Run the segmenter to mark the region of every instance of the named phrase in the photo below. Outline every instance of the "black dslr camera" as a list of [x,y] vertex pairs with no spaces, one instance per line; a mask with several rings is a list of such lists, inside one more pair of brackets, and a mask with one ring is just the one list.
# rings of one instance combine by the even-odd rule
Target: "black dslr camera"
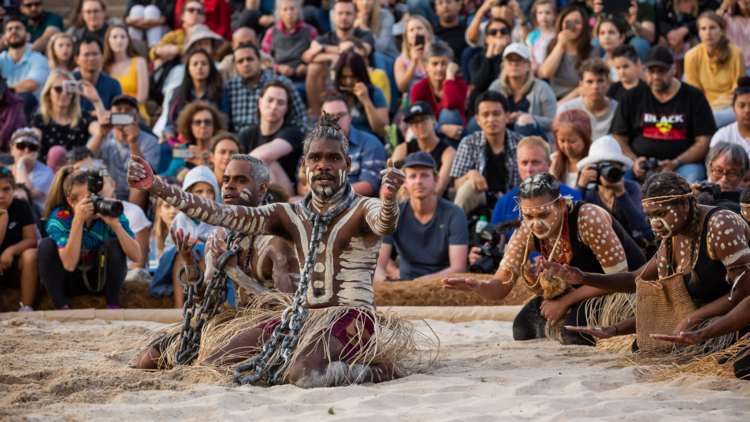
[[620,168],[614,165],[608,161],[604,161],[597,164],[596,168],[597,174],[597,178],[596,183],[601,184],[599,176],[602,176],[608,182],[613,184],[621,181],[624,173]]
[[124,210],[121,202],[106,200],[99,194],[103,188],[104,183],[103,178],[108,176],[108,170],[105,168],[91,168],[86,171],[88,182],[88,189],[91,193],[90,197],[94,206],[94,213],[97,214],[118,218],[122,215]]
[[707,182],[709,181],[701,182],[698,188],[699,193],[705,193],[709,195],[715,201],[721,198],[722,194],[722,190],[720,185],[715,183]]
[[471,273],[494,274],[500,263],[504,254],[497,246],[498,241],[497,236],[497,227],[491,224],[487,224],[480,233],[480,237],[490,243],[490,246],[486,246],[482,245],[478,246],[482,251],[482,257],[475,261],[473,265],[470,266],[469,270]]
[[649,157],[643,162],[639,164],[640,169],[647,171],[644,179],[645,180],[649,178],[660,171],[661,169],[659,165],[659,160],[653,157]]

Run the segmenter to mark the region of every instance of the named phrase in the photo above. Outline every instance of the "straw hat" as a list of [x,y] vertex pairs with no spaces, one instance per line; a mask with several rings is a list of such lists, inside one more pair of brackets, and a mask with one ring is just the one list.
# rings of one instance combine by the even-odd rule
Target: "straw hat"
[[214,52],[223,45],[224,39],[219,35],[210,30],[208,26],[204,24],[197,24],[190,28],[187,34],[187,39],[189,40],[185,46],[184,52],[188,52],[195,42],[205,39],[213,39],[213,48]]

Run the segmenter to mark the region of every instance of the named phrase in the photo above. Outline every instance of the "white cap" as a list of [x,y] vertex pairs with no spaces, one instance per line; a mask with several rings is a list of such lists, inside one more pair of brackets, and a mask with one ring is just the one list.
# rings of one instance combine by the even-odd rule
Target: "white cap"
[[580,160],[576,165],[577,169],[581,170],[587,165],[592,164],[596,164],[603,161],[608,161],[617,162],[623,164],[623,170],[630,170],[633,166],[633,160],[623,154],[619,142],[613,137],[608,135],[594,141],[591,145],[589,151],[588,156]]
[[503,53],[503,59],[510,54],[516,54],[520,56],[526,60],[531,60],[531,55],[529,49],[525,45],[521,43],[512,43],[506,47]]

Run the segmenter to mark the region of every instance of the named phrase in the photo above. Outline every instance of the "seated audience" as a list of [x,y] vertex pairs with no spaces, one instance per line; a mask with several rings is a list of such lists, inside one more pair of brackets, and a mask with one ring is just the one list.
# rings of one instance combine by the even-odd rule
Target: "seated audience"
[[223,185],[223,176],[227,166],[231,160],[232,155],[237,154],[244,154],[244,148],[235,135],[227,131],[222,131],[215,134],[210,141],[209,154],[209,162],[220,189]]
[[31,200],[31,194],[29,190],[24,185],[16,184],[13,193],[13,197],[24,201],[30,204],[32,213],[33,215],[33,219],[36,225],[38,237],[41,238],[47,237],[46,231],[44,229],[44,224],[41,219],[42,214],[42,210]]
[[[490,86],[492,82],[496,80],[501,72],[502,63],[504,58],[504,51],[507,46],[511,44],[510,24],[499,18],[493,18],[488,24],[485,33],[485,41],[486,47],[478,51],[470,61],[468,70],[471,76],[471,83],[475,86],[471,96],[475,97],[474,92],[479,93],[486,91]],[[474,103],[470,99],[470,104]]]
[[30,194],[28,200],[43,210],[54,176],[54,172],[43,163],[37,160],[39,156],[39,150],[41,146],[41,137],[37,132],[30,128],[21,128],[14,132],[10,140],[11,146],[11,155],[13,156],[15,164],[10,168],[13,174],[16,184],[21,185],[27,188]]
[[382,91],[389,108],[391,104],[391,88],[389,79],[387,74],[384,70],[374,68],[367,63],[367,57],[365,45],[361,40],[353,37],[346,37],[339,44],[339,55],[341,55],[345,52],[354,52],[364,59],[367,66],[367,71],[371,84]]
[[453,146],[457,146],[462,134],[465,123],[465,110],[464,106],[468,88],[466,83],[461,79],[457,79],[456,75],[459,69],[457,64],[452,63],[453,52],[446,43],[440,41],[430,45],[423,59],[428,73],[428,77],[416,83],[412,88],[410,98],[412,103],[425,100],[435,112],[438,118],[438,132],[442,139]]
[[49,62],[49,66],[50,70],[60,68],[69,72],[73,72],[77,66],[74,55],[75,41],[74,37],[72,35],[65,33],[56,33],[51,39],[46,48],[46,56]]
[[205,10],[201,0],[190,0],[184,3],[184,7],[180,14],[181,27],[164,35],[156,46],[152,47],[149,52],[149,57],[156,67],[160,67],[165,63],[170,62],[182,56],[187,39],[187,34],[191,27],[198,24],[204,24],[205,20]]
[[592,128],[592,139],[598,139],[610,133],[611,124],[618,106],[618,102],[607,97],[606,93],[610,86],[608,77],[610,69],[602,59],[591,59],[583,62],[579,68],[580,79],[579,90],[581,96],[568,101],[558,106],[558,113],[574,109],[582,110],[590,117]]
[[[739,47],[744,52],[750,51],[750,16],[750,3],[746,0],[724,0],[721,5],[715,12],[723,18],[726,30],[725,35],[731,42]],[[744,54],[746,69],[750,69],[750,53]]]
[[[177,280],[177,274],[181,264],[181,259],[175,259],[177,252],[171,237],[167,236],[163,253],[159,261],[159,265],[149,288],[149,294],[158,297],[174,294],[174,308],[182,308],[185,300],[183,289]],[[187,173],[183,185],[184,191],[207,199],[211,201],[220,202],[220,192],[215,177],[209,168],[205,166],[199,166],[192,169]],[[219,227],[200,222],[180,211],[171,224],[171,229],[175,232],[181,230],[185,233],[190,233],[193,238],[199,241],[195,246],[194,251],[201,251],[198,261],[202,268],[206,265],[203,260],[204,245],[210,233]]]
[[[401,54],[397,57],[394,67],[394,74],[399,92],[408,94],[411,92],[413,85],[427,77],[426,66],[424,59],[425,54],[428,49],[435,41],[432,28],[429,22],[424,18],[420,16],[411,16],[405,23],[405,30],[402,43]],[[417,45],[415,41],[419,38],[425,41],[421,44]],[[418,101],[411,99],[412,103]]]
[[98,40],[100,44],[104,44],[104,38],[109,26],[107,19],[106,4],[101,0],[82,0],[81,14],[84,25],[78,28],[73,34],[77,40],[82,40],[86,38],[92,37]]
[[585,10],[575,3],[571,4],[562,9],[556,20],[555,27],[556,37],[549,42],[547,49],[547,55],[538,71],[538,76],[543,79],[549,79],[551,87],[560,103],[577,96],[577,90],[580,81],[577,69],[587,59],[599,57],[598,53],[591,44],[592,37]]
[[0,166],[0,225],[4,235],[0,244],[0,285],[21,288],[21,300],[19,312],[33,311],[33,305],[38,284],[37,261],[37,246],[39,241],[37,229],[31,207],[27,201],[14,198],[13,192],[15,187],[15,182],[12,172],[7,168]]
[[65,164],[65,153],[74,147],[86,145],[90,137],[95,136],[98,131],[98,122],[91,114],[82,112],[81,97],[85,97],[93,104],[101,117],[105,114],[105,107],[93,86],[88,80],[83,80],[84,89],[82,94],[65,92],[63,86],[65,81],[76,81],[70,73],[61,69],[54,69],[43,87],[39,111],[30,122],[30,126],[37,130],[41,135],[41,147],[39,155],[39,160],[46,163],[54,173]]
[[627,27],[626,23],[621,19],[617,17],[606,17],[599,22],[596,37],[604,53],[603,59],[610,70],[609,76],[612,82],[618,82],[619,78],[615,69],[614,58],[613,54],[615,49],[625,44]]
[[466,268],[469,238],[465,214],[459,207],[435,194],[435,187],[437,180],[436,162],[429,153],[419,151],[408,155],[402,168],[405,174],[404,188],[409,192],[409,198],[399,203],[400,210],[397,229],[394,233],[383,238],[374,281],[383,281],[386,277],[386,267],[394,245],[400,258],[400,276],[402,280],[425,279],[451,274],[466,272]]
[[277,23],[264,34],[260,50],[272,56],[276,62],[275,71],[295,81],[304,81],[307,70],[307,64],[302,61],[302,54],[309,49],[312,42],[318,38],[318,31],[314,28],[301,20],[301,7],[298,0],[277,0]]
[[[577,163],[577,168],[580,172],[576,188],[580,193],[584,201],[596,205],[608,211],[612,218],[618,221],[625,231],[641,246],[645,245],[644,239],[653,242],[653,235],[642,206],[640,185],[634,181],[625,179],[622,175],[624,171],[632,168],[633,161],[622,154],[620,146],[616,139],[610,136],[606,136],[596,140],[591,144],[588,155]],[[620,169],[619,181],[611,181],[597,167],[605,163]],[[612,175],[611,179],[617,178]]]
[[[155,219],[152,228],[150,248],[150,259],[159,262],[165,250],[165,242],[170,237],[169,233],[172,223],[177,215],[179,214],[179,210],[161,198],[158,198],[156,206]],[[181,186],[173,185],[174,188],[181,190]]]
[[737,84],[732,102],[734,111],[736,118],[736,122],[719,129],[713,136],[711,140],[710,147],[712,148],[720,142],[729,142],[738,144],[744,148],[750,156],[750,77],[742,77],[738,79]]
[[[83,39],[76,45],[75,54],[75,59],[79,68],[71,74],[78,81],[84,80],[89,82],[96,90],[104,105],[107,110],[115,97],[122,95],[122,88],[118,81],[107,74],[101,71],[103,63],[103,43],[96,38],[88,37]],[[96,111],[94,105],[84,96],[81,100],[81,107],[83,111]]]
[[355,0],[354,3],[356,7],[356,18],[354,22],[355,27],[363,31],[368,31],[372,33],[374,38],[374,51],[394,59],[399,55],[395,42],[393,27],[395,23],[395,19],[392,13],[386,8],[381,8],[381,1],[367,0]]
[[333,16],[334,30],[319,37],[311,43],[310,48],[304,52],[302,59],[308,66],[305,87],[310,109],[310,115],[315,116],[320,116],[320,102],[314,99],[321,99],[329,84],[329,63],[338,63],[338,44],[346,37],[356,37],[365,43],[368,59],[372,58],[373,47],[376,40],[370,31],[364,31],[354,25],[356,17],[356,8],[350,0],[338,0],[333,6]]
[[[484,40],[487,27],[491,19],[500,18],[511,25],[512,38],[512,42],[522,43],[526,36],[530,31],[526,17],[522,11],[517,1],[499,2],[491,2],[484,2],[479,8],[469,24],[466,33],[466,40],[469,47],[476,48],[482,48],[486,47]],[[485,20],[481,19],[488,13],[489,11],[489,19]]]
[[547,54],[547,47],[549,43],[555,36],[555,22],[557,14],[557,3],[553,0],[537,0],[534,4],[531,11],[531,20],[535,29],[528,34],[524,42],[530,51],[532,59],[531,66],[535,74],[539,67],[543,62]]
[[174,29],[177,30],[185,26],[182,19],[185,15],[183,11],[196,14],[200,13],[204,15],[205,23],[212,31],[218,34],[226,40],[231,41],[231,32],[232,6],[229,1],[205,1],[203,7],[191,12],[190,8],[195,9],[195,4],[191,6],[192,0],[177,0],[175,7],[175,12]]
[[[740,184],[750,168],[750,159],[742,146],[735,143],[725,142],[718,142],[709,152],[706,158],[705,163],[708,177],[706,181],[719,185],[722,192],[729,192],[742,193],[743,189]],[[730,209],[738,213],[741,213],[737,204],[740,198],[738,197],[733,201],[735,206]],[[699,189],[700,183],[695,183],[691,186],[695,192]],[[711,205],[720,206],[714,203],[707,203],[704,205]]]
[[188,149],[193,158],[172,158],[168,169],[161,174],[176,177],[178,181],[182,180],[186,171],[197,166],[206,166],[209,162],[209,150],[211,138],[221,131],[225,130],[225,125],[219,111],[211,104],[201,101],[196,101],[187,105],[180,115],[177,121],[177,128],[180,135],[176,138],[171,138],[169,142],[173,149],[181,148]]
[[133,97],[138,101],[140,114],[149,122],[149,115],[144,104],[148,100],[149,84],[149,73],[147,60],[137,55],[135,48],[124,25],[111,25],[105,37],[103,60],[103,71],[119,82],[123,94]]
[[97,158],[102,160],[103,164],[109,169],[109,174],[115,184],[114,195],[118,200],[134,202],[141,206],[145,205],[148,195],[143,195],[140,201],[134,199],[141,196],[139,191],[135,189],[130,189],[127,183],[127,167],[131,160],[129,155],[134,154],[146,160],[153,167],[157,169],[161,154],[158,141],[153,135],[146,133],[140,129],[139,122],[143,118],[138,111],[138,101],[130,95],[121,95],[113,100],[111,107],[111,113],[126,113],[133,116],[133,122],[127,125],[112,125],[110,115],[100,122],[98,133],[87,145]]
[[43,55],[28,48],[27,43],[28,34],[25,23],[17,17],[10,17],[5,20],[5,31],[2,38],[9,49],[0,52],[0,71],[10,88],[24,100],[24,114],[28,122],[39,102],[42,87],[47,80],[50,71],[48,61]]
[[465,36],[468,26],[459,19],[459,14],[461,7],[461,3],[457,0],[437,0],[435,3],[435,11],[440,21],[433,26],[435,35],[450,46],[454,54],[454,60],[459,64],[465,49],[468,47]]
[[676,66],[676,77],[681,80],[683,72],[682,64],[686,52],[699,43],[697,21],[698,15],[706,10],[715,9],[718,2],[714,0],[659,0],[656,9],[656,20],[657,32],[660,36],[659,43],[669,47],[669,51],[673,56]]
[[580,110],[570,110],[558,114],[553,121],[552,127],[553,131],[555,152],[552,156],[553,163],[551,173],[559,181],[561,186],[566,185],[574,190],[577,186],[578,174],[577,163],[589,154],[589,149],[592,142],[592,128],[589,116]]
[[[230,102],[230,126],[233,133],[239,133],[250,126],[259,124],[258,109],[258,103],[263,86],[272,79],[277,79],[292,87],[293,83],[287,78],[262,69],[260,51],[254,44],[241,44],[234,51],[234,65],[239,76],[230,80],[226,84],[226,89]],[[307,108],[296,90],[293,90],[291,103],[292,115],[290,123],[294,126],[302,128],[307,128]]]
[[295,192],[294,185],[297,164],[302,152],[303,142],[305,134],[300,128],[290,124],[292,111],[288,104],[292,94],[292,88],[283,82],[272,78],[263,87],[258,103],[258,108],[260,116],[260,123],[249,127],[241,132],[238,137],[245,150],[248,154],[260,159],[267,165],[270,177],[270,183],[281,186],[290,196]]
[[174,94],[171,100],[167,112],[169,117],[163,132],[163,136],[168,139],[176,136],[175,126],[178,118],[188,104],[195,101],[207,102],[215,107],[226,116],[230,114],[229,105],[229,98],[225,90],[223,81],[211,58],[210,54],[203,49],[189,51],[186,61],[186,70],[182,84]]
[[456,152],[454,148],[440,139],[435,133],[436,117],[430,105],[424,101],[412,103],[404,113],[403,120],[415,137],[398,145],[394,150],[392,158],[396,162],[404,159],[410,154],[420,151],[430,154],[436,163],[436,169],[438,173],[435,185],[435,193],[440,197],[445,197],[451,181],[451,169]]
[[623,97],[612,123],[611,132],[621,145],[624,154],[634,160],[632,172],[627,172],[625,177],[643,179],[647,170],[640,168],[640,163],[652,157],[657,159],[661,171],[674,171],[691,183],[705,178],[705,170],[701,162],[708,149],[711,137],[717,130],[709,104],[702,92],[693,86],[685,84],[674,78],[674,61],[672,56],[664,46],[655,46],[647,53],[645,62],[647,86],[642,86],[631,89]]
[[388,103],[383,92],[371,83],[365,61],[360,55],[352,51],[342,53],[336,66],[334,85],[341,95],[345,97],[352,117],[352,124],[358,129],[383,138],[386,134],[385,127],[389,124],[388,113],[389,115]]
[[[535,78],[532,69],[532,57],[527,47],[519,43],[513,43],[504,50],[503,57],[502,71],[499,78],[490,85],[489,89],[505,95],[508,100],[509,106],[507,118],[507,124],[512,125],[514,131],[525,136],[541,136],[546,139],[551,139],[552,121],[557,112],[557,103],[553,91],[545,81]],[[469,133],[474,133],[477,129],[470,123],[467,129]],[[476,119],[472,118],[475,125]]]
[[63,21],[60,15],[45,10],[41,0],[21,0],[20,7],[22,18],[27,23],[27,30],[30,35],[31,49],[40,53],[44,53],[50,40],[55,34],[60,33],[63,29]]
[[169,0],[132,0],[127,3],[127,9],[125,14],[124,23],[127,25],[129,37],[134,40],[141,40],[146,41],[147,48],[151,48],[157,45],[165,34],[174,26],[175,4]]
[[4,78],[0,75],[0,150],[5,151],[9,151],[9,142],[13,133],[18,129],[26,127],[27,121],[24,115],[24,101],[21,97],[10,90]]
[[701,14],[697,21],[699,33],[702,42],[685,54],[685,82],[701,90],[710,104],[717,127],[723,127],[734,122],[736,118],[731,105],[731,101],[738,77],[745,76],[747,72],[742,50],[728,40],[725,34],[724,20],[714,12],[709,11]]
[[452,165],[450,175],[453,179],[456,192],[454,203],[460,207],[468,214],[480,206],[494,207],[495,203],[500,196],[520,185],[521,181],[517,168],[516,155],[517,144],[524,137],[506,128],[508,101],[502,94],[494,91],[488,91],[479,95],[476,102],[476,110],[477,122],[482,130],[462,139]]
[[355,192],[361,195],[372,197],[377,196],[379,191],[382,177],[380,173],[386,166],[387,153],[381,141],[376,137],[353,126],[349,108],[344,97],[336,95],[323,98],[322,111],[339,117],[340,133],[344,135],[349,142],[348,156],[351,160],[351,164],[347,178]]
[[641,85],[645,85],[642,79],[643,74],[641,62],[637,55],[635,48],[629,45],[625,44],[616,48],[611,55],[613,64],[619,80],[611,85],[607,91],[606,96],[619,103],[626,92],[631,89]]
[[[257,46],[259,45],[257,35],[254,30],[245,27],[241,27],[236,30],[233,33],[231,45],[233,51],[243,44],[249,43]],[[234,53],[227,55],[222,59],[218,68],[222,76],[224,81],[228,81],[238,76],[239,76],[235,67]],[[270,57],[266,54],[262,53],[266,57]],[[273,60],[272,56],[270,59]]]
[[[127,271],[127,259],[140,260],[141,252],[124,214],[118,218],[94,214],[94,207],[90,195],[86,173],[65,165],[56,175],[49,194],[45,210],[47,221],[46,230],[49,236],[40,242],[37,251],[37,261],[40,278],[56,309],[69,309],[65,296],[88,294],[105,295],[108,309],[118,309],[120,304],[120,293]],[[106,260],[106,271],[101,275],[97,263],[101,259]]]

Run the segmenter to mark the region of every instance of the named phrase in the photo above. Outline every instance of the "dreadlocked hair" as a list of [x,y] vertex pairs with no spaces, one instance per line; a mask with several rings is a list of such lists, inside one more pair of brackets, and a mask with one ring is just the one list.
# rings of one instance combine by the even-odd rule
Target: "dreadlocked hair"
[[[677,198],[663,204],[675,204],[682,201],[683,198],[688,201],[691,228],[690,239],[689,265],[692,265],[694,259],[697,255],[700,242],[700,208],[696,196],[691,194],[692,190],[690,186],[686,180],[678,174],[671,172],[663,172],[654,175],[647,179],[642,188],[642,198],[644,201],[649,198],[676,195],[688,195],[682,198]],[[670,271],[674,271],[673,238],[665,239],[666,257],[670,266]],[[692,281],[696,277],[691,277]]]
[[349,147],[347,138],[339,132],[341,128],[340,124],[338,123],[339,117],[335,115],[329,114],[324,111],[322,116],[316,123],[314,129],[305,137],[303,144],[303,155],[306,156],[308,152],[311,141],[321,139],[328,139],[337,140],[340,144],[342,152],[345,158],[349,158]]
[[[540,197],[549,197],[550,202],[560,197],[560,185],[557,179],[551,173],[540,173],[524,180],[519,187],[517,195],[519,199],[532,199]],[[497,230],[499,233],[510,229],[518,229],[521,225],[521,218],[522,212],[519,210],[519,215],[516,219],[506,222],[501,223]]]

